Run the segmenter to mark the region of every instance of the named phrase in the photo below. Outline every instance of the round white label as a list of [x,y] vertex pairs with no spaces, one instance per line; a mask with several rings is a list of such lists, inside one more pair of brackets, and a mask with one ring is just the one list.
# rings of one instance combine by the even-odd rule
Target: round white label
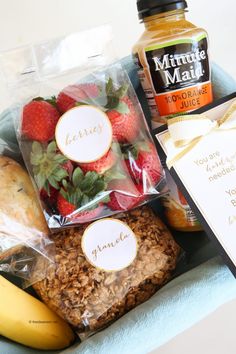
[[57,145],[61,152],[70,160],[80,163],[87,163],[96,161],[105,155],[110,148],[112,141],[112,126],[106,114],[95,106],[83,105],[71,109],[61,116],[56,127],[55,136]]
[[86,257],[90,264],[97,268],[108,272],[115,271],[119,271],[129,266],[134,260],[136,258],[138,245],[137,244],[137,240],[135,235],[128,225],[117,219],[101,219],[89,225],[84,232],[82,239],[82,249]]

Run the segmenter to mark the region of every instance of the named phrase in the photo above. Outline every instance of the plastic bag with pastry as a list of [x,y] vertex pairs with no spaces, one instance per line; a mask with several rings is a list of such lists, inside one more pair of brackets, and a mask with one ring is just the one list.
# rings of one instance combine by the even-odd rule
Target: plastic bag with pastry
[[24,279],[24,286],[29,285],[42,278],[45,267],[41,262],[52,262],[53,258],[53,242],[48,238],[49,232],[35,192],[29,176],[22,166],[12,158],[0,155],[0,179],[1,183],[0,190],[0,270],[6,272],[11,273]]

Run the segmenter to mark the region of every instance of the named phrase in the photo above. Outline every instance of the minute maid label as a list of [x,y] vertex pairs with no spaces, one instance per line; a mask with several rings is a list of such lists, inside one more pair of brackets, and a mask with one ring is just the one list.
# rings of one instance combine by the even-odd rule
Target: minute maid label
[[151,76],[153,89],[156,103],[161,116],[168,116],[195,110],[213,101],[212,92],[209,61],[208,54],[208,41],[205,35],[195,39],[182,39],[160,45],[155,45],[145,49],[145,53]]

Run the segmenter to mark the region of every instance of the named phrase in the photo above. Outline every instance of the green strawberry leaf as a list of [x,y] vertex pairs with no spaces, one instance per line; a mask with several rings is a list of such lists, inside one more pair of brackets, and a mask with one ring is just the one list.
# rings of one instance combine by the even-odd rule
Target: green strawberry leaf
[[35,176],[35,180],[37,185],[39,189],[40,190],[44,188],[46,181],[46,179],[44,175],[40,173],[39,173]]
[[81,189],[83,192],[90,191],[93,187],[94,183],[99,179],[99,175],[95,172],[94,171],[90,171],[88,172],[87,172],[84,179],[81,184]]
[[129,159],[131,157],[135,159],[136,160],[140,151],[150,152],[150,148],[147,142],[143,141],[138,141],[132,145],[130,144],[123,144],[121,147],[122,152],[125,159]]
[[80,185],[84,177],[83,170],[82,172],[81,168],[77,167],[74,171],[72,176],[72,180],[73,184],[75,187]]
[[45,188],[46,182],[55,188],[59,190],[59,182],[68,176],[68,172],[63,168],[62,164],[63,164],[69,160],[66,157],[58,153],[57,152],[57,146],[55,141],[52,141],[47,147],[37,142],[33,142],[32,147],[31,158],[30,160],[33,167],[33,171],[35,178],[37,184],[39,188]]
[[[100,193],[104,190],[107,186],[103,178],[98,174],[94,171],[89,171],[84,175],[81,168],[77,167],[74,172],[72,176],[72,181],[67,181],[66,179],[62,179],[62,183],[64,194],[69,202],[74,205],[78,208],[82,206],[86,206],[92,202],[93,202],[92,208],[95,208],[94,204],[98,204],[95,198]],[[55,175],[54,179],[50,182],[55,183]]]
[[49,103],[56,108],[57,108],[56,100],[56,96],[52,96],[51,98],[47,99],[44,100]]
[[68,182],[64,179],[63,178],[62,183],[63,186],[66,190],[68,186]]
[[60,168],[57,168],[53,173],[51,176],[53,176],[56,181],[60,182],[60,181],[68,176],[68,172],[64,169]]
[[110,77],[106,85],[106,92],[107,96],[113,96],[119,98],[119,99],[124,97],[126,95],[129,88],[129,84],[125,84],[121,86],[116,90],[112,78]]
[[106,109],[111,110],[115,109],[118,106],[119,102],[119,98],[118,98],[115,96],[108,96],[107,99],[107,104],[105,106]]
[[68,196],[66,192],[62,187],[60,190],[60,194],[62,195],[64,199],[68,200]]
[[53,162],[59,165],[60,165],[67,162],[68,160],[66,157],[60,154],[56,154],[58,155],[54,155],[52,158]]
[[51,154],[52,152],[54,155],[57,149],[57,146],[55,141],[52,141],[47,147],[47,154]]
[[136,160],[138,157],[138,150],[134,147],[136,146],[132,146],[132,148],[128,149],[123,152],[123,155],[126,160],[129,160],[131,158]]
[[121,86],[116,91],[113,81],[110,77],[106,85],[107,104],[105,106],[106,109],[110,110],[115,109],[122,114],[126,114],[129,113],[129,109],[127,105],[123,102],[119,101],[127,94],[127,91],[129,87],[129,85],[125,85]]
[[30,160],[30,161],[33,166],[37,166],[41,163],[42,157],[42,155],[39,155],[31,153]]
[[44,98],[40,96],[37,97],[32,100],[35,101],[44,101],[49,103],[55,107],[56,107],[56,96],[52,96],[51,98],[47,99]]
[[116,111],[117,111],[122,114],[128,114],[130,111],[128,105],[124,102],[120,101],[116,107]]
[[50,186],[47,180],[44,185],[44,189],[49,197],[50,197],[50,193],[51,195],[50,190]]
[[53,187],[58,190],[60,189],[58,182],[56,181],[53,175],[52,175],[48,177],[48,181],[52,187]]
[[42,146],[39,142],[35,141],[32,143],[32,153],[36,155],[41,155],[43,154],[43,150]]
[[114,92],[114,90],[113,81],[111,77],[107,80],[109,81],[106,83],[106,95],[109,96],[113,94]]
[[76,189],[76,191],[74,191],[71,195],[70,193],[71,198],[71,202],[77,207],[79,207],[81,203],[81,201],[83,197],[82,193],[81,193],[80,189]]
[[121,167],[122,166],[117,165],[116,167],[107,171],[104,175],[104,180],[107,184],[113,180],[116,179],[123,179],[127,178],[127,176],[125,172]]
[[88,193],[88,195],[92,197],[97,195],[99,193],[105,189],[106,185],[105,181],[102,179],[98,180],[94,183],[94,184],[92,188]]
[[45,101],[45,99],[43,97],[39,96],[37,97],[36,97],[31,101]]
[[122,86],[117,90],[116,91],[115,93],[116,97],[121,98],[122,98],[126,95],[129,88],[129,84],[126,84]]

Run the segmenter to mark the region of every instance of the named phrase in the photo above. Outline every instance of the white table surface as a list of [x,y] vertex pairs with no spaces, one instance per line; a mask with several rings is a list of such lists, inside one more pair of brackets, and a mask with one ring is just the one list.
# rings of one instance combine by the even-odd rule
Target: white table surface
[[188,330],[177,336],[173,339],[163,346],[151,352],[150,354],[235,354],[236,352],[235,327],[236,329],[236,300],[233,301],[222,306],[216,311],[204,319]]

